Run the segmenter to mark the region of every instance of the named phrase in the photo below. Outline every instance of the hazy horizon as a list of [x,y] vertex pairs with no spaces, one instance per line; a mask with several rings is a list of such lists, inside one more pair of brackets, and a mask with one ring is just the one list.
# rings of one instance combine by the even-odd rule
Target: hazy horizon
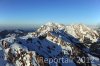
[[[49,22],[45,23],[46,24],[22,24],[24,25],[20,24],[15,24],[11,25],[7,24],[2,25],[4,24],[0,25],[0,31],[7,30],[14,30],[18,29],[25,30],[33,30],[39,28],[43,25],[47,24],[47,23],[51,23]],[[89,24],[79,23],[71,23],[67,24],[59,23],[57,24],[62,24],[67,26],[68,25],[73,25],[77,24],[75,25],[79,24],[83,24],[90,27],[95,28],[93,27],[97,28],[100,24],[88,25]],[[58,23],[56,22],[50,22],[53,23]]]

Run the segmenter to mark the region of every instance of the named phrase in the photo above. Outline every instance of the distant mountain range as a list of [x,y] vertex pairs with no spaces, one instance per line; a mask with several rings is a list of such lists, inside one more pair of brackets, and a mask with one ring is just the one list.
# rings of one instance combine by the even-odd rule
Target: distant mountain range
[[100,66],[100,29],[95,29],[82,24],[68,25],[61,24],[57,23],[48,23],[44,25],[43,25],[36,30],[32,31],[26,31],[18,29],[19,30],[11,30],[13,31],[5,30],[0,32],[0,37],[1,35],[0,42],[0,48],[1,46],[0,53],[0,66]]

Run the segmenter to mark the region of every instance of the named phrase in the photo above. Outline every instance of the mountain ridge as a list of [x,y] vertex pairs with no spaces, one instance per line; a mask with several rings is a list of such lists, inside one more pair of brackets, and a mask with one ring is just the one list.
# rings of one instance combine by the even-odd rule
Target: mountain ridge
[[[13,36],[7,37],[3,39],[0,40],[0,45],[2,49],[0,52],[2,51],[5,55],[3,56],[4,58],[2,60],[5,62],[4,65],[3,65],[0,63],[2,66],[33,66],[33,65],[36,66],[97,66],[99,63],[100,61],[98,60],[99,58],[98,52],[96,50],[100,51],[99,50],[99,46],[98,49],[95,49],[96,52],[93,51],[91,47],[92,45],[96,45],[95,43],[98,41],[99,35],[96,30],[94,30],[82,24],[72,25],[67,25],[67,26],[62,24],[54,23],[48,23],[42,26],[34,32],[30,32],[26,35],[22,36]],[[87,59],[93,57],[94,57],[96,56],[96,61],[94,61],[94,64],[93,64],[91,59]],[[63,58],[63,60],[66,60],[67,57],[67,60],[72,61],[70,62],[63,63],[63,62],[60,58]],[[43,60],[48,59],[47,63],[43,61],[43,63],[40,58],[41,56]],[[58,60],[59,59],[60,59],[60,62],[55,61],[54,59]],[[54,61],[52,62],[48,61],[51,59]],[[7,59],[4,59],[5,57]],[[85,60],[83,59],[84,57],[85,59]],[[98,64],[97,63],[98,61]]]

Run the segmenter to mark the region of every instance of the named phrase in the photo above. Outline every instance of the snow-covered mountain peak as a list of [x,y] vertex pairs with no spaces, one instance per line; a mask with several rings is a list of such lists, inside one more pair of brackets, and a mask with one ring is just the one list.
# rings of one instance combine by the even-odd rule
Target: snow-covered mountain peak
[[77,25],[66,26],[66,27],[65,31],[71,35],[75,37],[81,39],[79,40],[83,42],[85,40],[83,39],[87,39],[86,38],[91,40],[92,42],[96,42],[98,40],[99,34],[97,33],[98,32],[90,28],[85,25],[81,24],[75,24]]
[[44,25],[46,25],[51,26],[56,24],[57,23],[49,22]]
[[47,23],[47,24],[40,27],[37,31],[38,32],[43,35],[44,34],[50,32],[55,32],[59,34],[59,33],[64,34],[62,33],[68,34],[74,37],[75,38],[79,39],[80,42],[84,43],[84,40],[87,44],[89,40],[90,41],[92,42],[90,43],[97,42],[98,41],[99,35],[96,30],[94,30],[91,28],[83,24],[78,24],[70,25],[66,25],[54,23]]
[[41,26],[37,31],[40,32],[46,32],[50,31],[61,30],[65,29],[65,25],[62,24],[49,22],[49,23],[46,24]]
[[49,22],[44,25],[51,26],[56,25],[56,26],[61,24],[58,23],[50,22]]

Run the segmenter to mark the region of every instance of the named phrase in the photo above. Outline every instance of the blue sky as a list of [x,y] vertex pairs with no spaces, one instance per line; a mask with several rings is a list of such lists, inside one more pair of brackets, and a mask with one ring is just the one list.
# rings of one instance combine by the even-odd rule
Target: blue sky
[[56,22],[66,24],[77,23],[92,24],[96,24],[100,23],[100,0],[0,0],[0,24],[3,25],[7,24],[8,25],[16,25],[16,24],[18,25],[23,24],[23,25],[30,24],[28,25],[39,24],[45,24],[47,22]]

